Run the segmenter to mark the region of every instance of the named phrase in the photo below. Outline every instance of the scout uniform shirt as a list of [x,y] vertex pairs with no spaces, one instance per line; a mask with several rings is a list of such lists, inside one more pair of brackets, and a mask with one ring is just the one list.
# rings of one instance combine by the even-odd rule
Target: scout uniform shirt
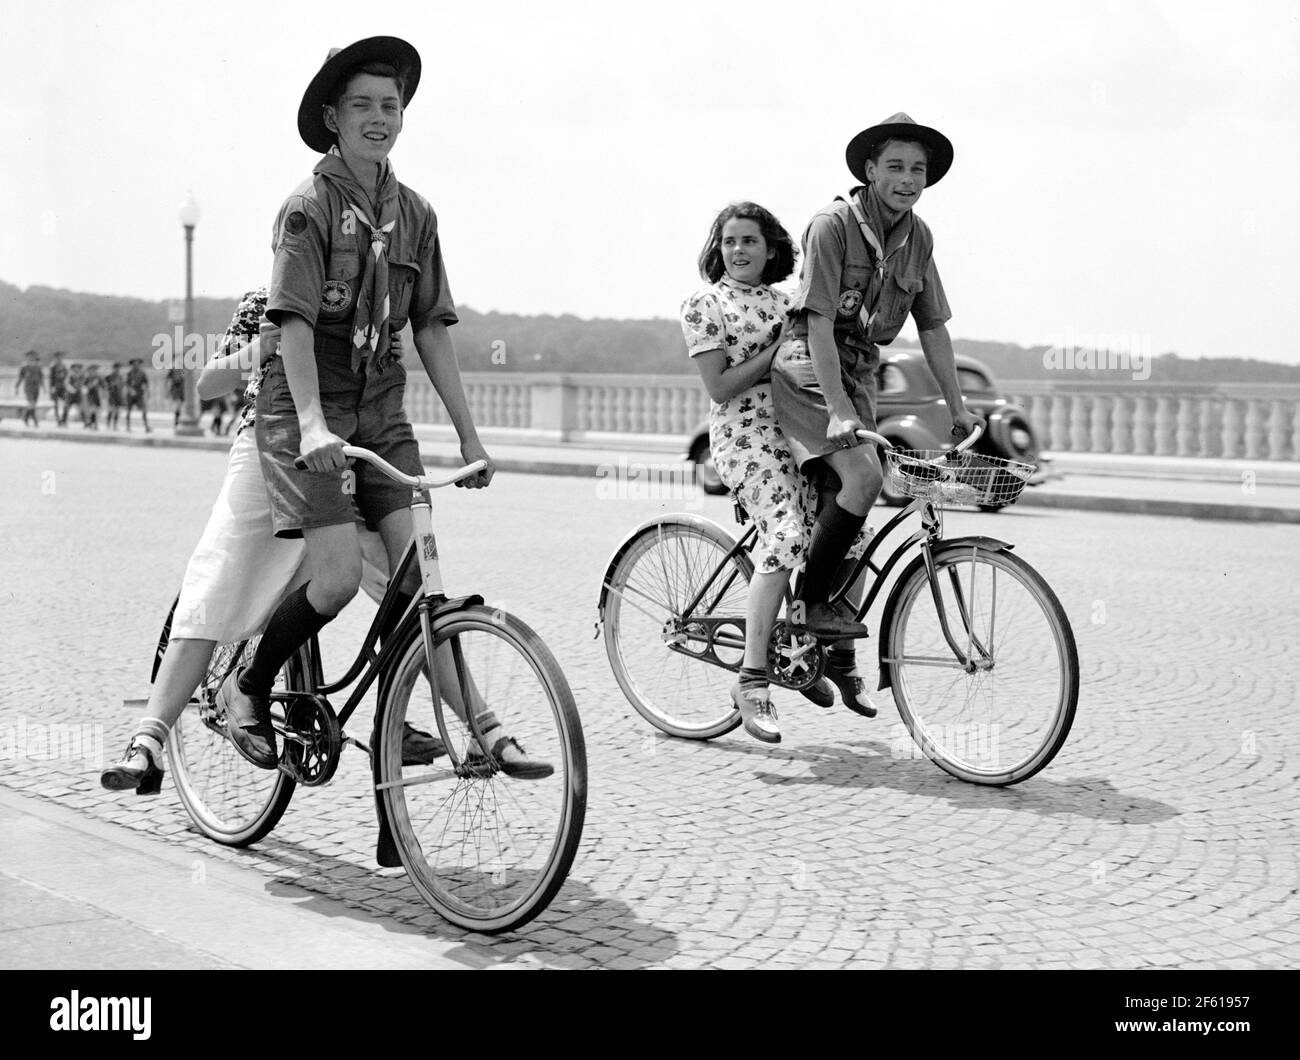
[[[387,329],[399,330],[409,319],[415,331],[436,320],[454,325],[457,319],[442,260],[436,215],[426,199],[395,180],[389,165],[381,182],[380,203],[375,203],[360,187],[338,154],[325,155],[308,178],[285,200],[276,219],[273,247],[275,255],[266,315],[278,327],[285,311],[297,314],[313,326],[315,350],[353,351],[353,371],[369,361],[368,369],[382,371],[387,338],[375,351],[359,346],[356,329],[365,329],[370,320],[355,320],[359,301],[367,302],[362,287],[374,268],[372,230],[384,229],[388,282]],[[376,309],[368,306],[371,320]]]
[[62,398],[66,391],[66,379],[68,372],[67,366],[61,362],[54,362],[49,369],[49,386],[52,397]]
[[42,382],[42,371],[38,363],[28,361],[23,364],[19,371],[18,381],[28,397],[33,399],[38,396]]
[[952,317],[932,258],[933,238],[926,224],[909,209],[883,237],[884,224],[872,189],[860,186],[852,191],[883,252],[883,260],[869,244],[849,203],[841,198],[815,214],[802,237],[804,256],[799,289],[792,304],[790,337],[807,340],[807,311],[815,312],[833,321],[835,339],[843,367],[857,374],[874,370],[879,360],[878,345],[887,345],[896,337],[910,311],[920,331],[936,328]]

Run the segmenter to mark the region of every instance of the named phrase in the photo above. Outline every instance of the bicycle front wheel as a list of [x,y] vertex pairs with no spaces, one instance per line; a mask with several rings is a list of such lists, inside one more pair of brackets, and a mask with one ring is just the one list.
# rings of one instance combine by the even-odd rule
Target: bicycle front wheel
[[[227,735],[224,713],[216,704],[216,695],[227,675],[250,662],[260,637],[248,641],[217,645],[202,682],[169,734],[168,753],[176,789],[185,808],[200,831],[220,844],[243,847],[264,838],[282,818],[296,787],[295,781],[278,769],[263,769],[247,761],[234,747]],[[279,676],[273,691],[305,690],[305,652],[301,652],[290,659]],[[272,702],[272,715],[276,722],[284,723],[283,704]]]
[[[1077,651],[1066,613],[1048,584],[1028,563],[1008,552],[965,545],[935,553],[936,581],[935,591],[920,560],[901,576],[892,603],[892,620],[884,633],[884,664],[888,669],[896,705],[917,747],[944,770],[964,781],[986,785],[1007,785],[1029,778],[1051,762],[1069,734],[1077,703],[1079,680]],[[972,661],[964,667],[942,631],[940,607],[955,645]]]
[[745,623],[752,562],[744,551],[729,556],[736,542],[713,522],[684,516],[668,516],[641,529],[615,559],[606,575],[604,590],[604,644],[613,673],[629,702],[646,720],[667,734],[688,739],[709,739],[736,729],[741,719],[729,696],[744,655]]
[[[476,605],[437,620],[434,637],[441,702],[436,708],[428,681],[425,642],[418,627],[396,658],[386,689],[380,745],[379,785],[401,859],[414,886],[437,912],[459,926],[489,934],[522,926],[543,910],[562,886],[579,846],[585,817],[587,773],[584,738],[575,703],[562,671],[541,639],[522,621],[499,610]],[[498,721],[498,738],[509,737],[525,750],[535,773],[543,763],[552,767],[548,775],[512,775],[497,766],[479,749],[463,716],[466,702],[484,729]],[[405,722],[427,732],[439,732],[435,710],[439,709],[459,767],[446,755],[429,765],[402,766],[402,735]]]

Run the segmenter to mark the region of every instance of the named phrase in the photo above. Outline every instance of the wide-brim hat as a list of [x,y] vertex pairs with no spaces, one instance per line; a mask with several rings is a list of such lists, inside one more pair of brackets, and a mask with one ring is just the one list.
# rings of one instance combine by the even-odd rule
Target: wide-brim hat
[[876,144],[892,139],[919,141],[929,149],[926,183],[927,188],[937,184],[950,168],[953,158],[953,147],[948,138],[935,129],[917,123],[905,113],[900,112],[857,134],[847,145],[845,155],[848,168],[859,181],[866,184],[865,164]]
[[336,143],[336,134],[325,125],[323,109],[338,81],[349,69],[372,62],[383,62],[395,67],[404,77],[403,109],[408,105],[418,85],[421,72],[420,55],[411,44],[399,38],[388,36],[376,36],[356,42],[342,49],[331,48],[322,66],[306,88],[298,113],[298,130],[304,142],[318,153],[326,153]]

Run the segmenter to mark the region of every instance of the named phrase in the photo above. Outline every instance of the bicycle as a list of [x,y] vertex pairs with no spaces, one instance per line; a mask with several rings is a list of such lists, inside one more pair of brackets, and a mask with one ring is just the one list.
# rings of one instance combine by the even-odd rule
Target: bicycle
[[[842,600],[866,569],[875,576],[856,613],[863,623],[889,576],[909,555],[881,612],[878,641],[880,689],[889,688],[908,732],[924,754],[945,771],[967,782],[999,786],[1022,782],[1046,766],[1065,743],[1076,711],[1079,680],[1077,651],[1069,619],[1049,584],[1004,541],[984,536],[942,537],[943,504],[1013,504],[1034,470],[1034,466],[968,452],[982,431],[978,429],[949,451],[900,450],[874,431],[857,435],[880,446],[889,487],[913,499],[876,534],[831,599]],[[598,625],[615,678],[632,706],[652,725],[671,736],[704,741],[733,731],[742,721],[727,692],[743,658],[747,585],[754,568],[749,554],[758,533],[752,524],[738,541],[715,522],[692,514],[672,514],[651,519],[633,530],[615,550],[606,569],[598,602]],[[828,644],[799,626],[794,594],[786,592],[786,616],[775,625],[768,653],[768,679],[775,686],[802,691],[823,675]],[[922,526],[900,541],[881,565],[875,561],[884,541],[914,513]]]
[[[541,912],[562,886],[579,846],[585,818],[587,771],[582,725],[566,678],[543,641],[522,621],[472,595],[448,598],[443,590],[429,504],[418,491],[447,486],[482,469],[478,461],[445,478],[407,476],[365,448],[343,446],[345,456],[365,460],[412,490],[413,537],[353,662],[340,679],[326,681],[315,636],[284,666],[271,694],[273,725],[283,748],[276,770],[263,770],[246,761],[230,742],[216,694],[227,675],[250,659],[259,638],[218,646],[199,688],[168,737],[168,756],[180,800],[200,831],[218,843],[242,848],[267,836],[283,816],[297,785],[324,786],[335,774],[343,747],[349,743],[370,755],[379,826],[378,858],[381,866],[403,866],[418,893],[446,920],[472,930],[493,934],[522,926]],[[490,716],[555,770],[549,778],[513,779],[503,776],[482,738]],[[431,766],[402,766],[402,740],[405,723],[438,733],[446,753]],[[374,750],[342,729],[372,685],[377,687]],[[422,588],[378,650],[379,630],[386,627],[412,563],[418,566]],[[356,683],[343,708],[336,713],[327,698]],[[169,613],[154,661],[154,679],[171,630]],[[455,686],[439,686],[454,669]]]

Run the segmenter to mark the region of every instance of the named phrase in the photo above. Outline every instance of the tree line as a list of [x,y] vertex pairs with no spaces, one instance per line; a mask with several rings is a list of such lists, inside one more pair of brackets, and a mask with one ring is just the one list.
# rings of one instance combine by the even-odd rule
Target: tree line
[[[667,318],[634,320],[586,319],[571,315],[535,316],[479,312],[460,306],[460,322],[452,331],[463,371],[692,374],[677,320]],[[18,365],[27,349],[35,349],[46,363],[51,352],[63,350],[66,360],[109,361],[141,357],[149,364],[159,335],[171,335],[176,326],[169,318],[168,303],[34,286],[25,290],[0,281],[0,365]],[[1150,357],[1152,382],[1300,383],[1300,368],[1259,359],[1217,358],[1189,359],[1168,351]],[[982,360],[1000,379],[1061,380],[1062,372],[1053,369],[1047,346],[955,339],[956,350]],[[201,335],[222,335],[239,298],[195,298],[192,331]],[[1115,373],[1101,368],[1074,368],[1069,373],[1069,379],[1112,379]]]

